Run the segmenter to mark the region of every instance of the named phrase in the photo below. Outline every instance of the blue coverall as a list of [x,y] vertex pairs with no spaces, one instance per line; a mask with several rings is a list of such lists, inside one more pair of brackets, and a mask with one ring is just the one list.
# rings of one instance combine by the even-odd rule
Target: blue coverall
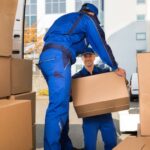
[[118,68],[117,64],[110,48],[107,44],[105,40],[105,36],[103,31],[99,25],[96,17],[91,16],[86,13],[82,12],[77,12],[73,13],[69,13],[57,19],[54,23],[49,29],[44,38],[45,45],[44,46],[43,51],[40,56],[39,66],[47,82],[49,90],[49,99],[50,101],[47,110],[45,120],[44,143],[44,150],[62,150],[60,149],[71,150],[72,146],[70,139],[65,131],[66,123],[68,119],[69,103],[71,83],[71,64],[75,63],[77,54],[82,54],[84,50],[88,45],[90,43],[92,47],[106,64],[108,64],[114,70]]
[[[111,150],[116,146],[117,142],[117,138],[116,131],[111,114],[109,113],[107,114],[106,114],[90,117],[83,118],[83,128],[84,138],[85,150],[96,150],[97,136],[99,129],[101,132],[102,137],[104,144],[104,146],[105,150]],[[81,70],[72,77],[73,79],[88,76],[90,76],[91,74],[87,71],[85,67],[83,67],[82,70]],[[99,74],[110,71],[107,69],[102,69],[98,67],[94,66],[94,68],[92,74],[93,75],[98,74]]]

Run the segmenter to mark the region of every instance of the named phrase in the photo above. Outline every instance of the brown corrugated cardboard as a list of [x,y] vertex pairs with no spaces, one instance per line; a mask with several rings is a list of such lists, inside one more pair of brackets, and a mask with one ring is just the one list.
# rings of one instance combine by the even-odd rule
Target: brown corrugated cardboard
[[117,146],[112,150],[150,150],[150,138],[146,137],[129,137],[127,138],[123,141]]
[[137,55],[138,65],[138,71],[139,87],[139,98],[140,114],[140,121],[141,135],[144,136],[150,136],[150,130],[149,126],[150,122],[150,104],[150,69],[148,69],[150,65],[150,53],[141,53]]
[[150,79],[149,81],[150,77],[150,69],[148,69],[150,65],[150,53],[141,53],[137,55],[138,65],[138,70],[139,86],[139,94],[150,94]]
[[13,37],[12,39],[13,30],[14,18],[5,14],[0,13],[0,36],[1,34],[0,43],[0,56],[9,56],[11,55],[12,47],[12,43]]
[[150,126],[149,128],[150,122],[150,94],[142,94],[138,97],[140,97],[140,122],[141,136],[150,136]]
[[14,15],[15,17],[18,2],[18,0],[10,0],[12,1],[1,0],[0,3],[0,12],[5,14]]
[[106,113],[123,110],[129,108],[129,96],[125,82],[124,78],[120,77],[113,72],[109,73],[105,73],[103,74],[86,77],[75,79],[72,82],[72,91],[73,103],[78,116],[79,117],[84,117],[93,116]]
[[0,3],[0,36],[1,34],[0,43],[0,56],[9,56],[11,55],[12,47],[12,43],[13,37],[12,39],[13,33],[13,29],[15,17],[17,5],[18,0],[13,0],[9,1],[5,0],[1,0]]
[[0,136],[0,150],[28,150],[32,149],[32,132],[31,113],[31,104],[29,100],[27,102],[26,100],[22,101],[15,101],[5,100],[1,100],[0,103]]
[[11,73],[11,81],[12,83],[11,94],[17,94],[24,93],[32,91],[32,61],[30,60],[25,60],[24,58],[24,60],[12,58],[12,62],[11,66],[12,64]]
[[10,77],[10,64],[11,60],[10,58],[0,57],[0,98],[10,96],[11,91],[10,86],[11,86]]
[[19,100],[27,100],[25,99],[31,100],[32,115],[32,124],[36,123],[35,122],[36,114],[36,93],[35,92],[31,92],[29,93],[25,93],[16,95],[12,95],[11,94],[10,99]]

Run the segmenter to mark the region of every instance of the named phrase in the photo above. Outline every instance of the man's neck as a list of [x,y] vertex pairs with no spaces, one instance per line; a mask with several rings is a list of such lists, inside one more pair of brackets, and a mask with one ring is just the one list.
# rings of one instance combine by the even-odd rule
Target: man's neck
[[86,66],[85,65],[86,70],[91,74],[93,73],[94,65],[88,67]]

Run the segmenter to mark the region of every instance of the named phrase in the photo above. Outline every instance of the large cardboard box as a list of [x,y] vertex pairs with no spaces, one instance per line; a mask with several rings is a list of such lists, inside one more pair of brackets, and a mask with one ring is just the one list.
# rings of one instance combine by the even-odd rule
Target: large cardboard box
[[150,130],[149,126],[150,122],[150,68],[149,70],[150,62],[150,53],[141,53],[137,55],[138,65],[138,71],[139,87],[139,99],[140,113],[141,135],[144,136],[150,136]]
[[106,113],[123,110],[129,108],[129,96],[127,88],[125,83],[125,79],[122,77],[120,77],[113,72],[109,72],[111,73],[106,73],[92,76],[75,79],[72,82],[72,91],[73,103],[78,116],[79,117],[84,117],[93,116]]
[[11,88],[9,87],[11,87],[10,76],[10,66],[11,60],[10,58],[0,57],[0,98],[10,96],[11,92]]
[[1,34],[0,43],[0,56],[10,56],[12,52],[12,47],[13,37],[12,39],[13,33],[13,29],[15,18],[16,11],[17,5],[18,0],[13,0],[9,1],[5,0],[1,0],[0,3],[0,36]]
[[0,136],[0,150],[31,150],[32,148],[32,132],[31,113],[31,105],[30,101],[25,101],[27,100],[21,101],[15,101],[5,100],[1,100],[0,103]]
[[128,137],[117,146],[112,150],[150,150],[150,137]]
[[16,95],[12,95],[10,96],[10,100],[31,100],[31,104],[32,118],[32,124],[35,124],[36,114],[36,93],[35,92],[31,92],[29,93],[25,93]]
[[12,58],[11,71],[11,79],[12,85],[11,90],[11,94],[17,94],[24,93],[32,91],[32,62],[31,60],[19,59]]

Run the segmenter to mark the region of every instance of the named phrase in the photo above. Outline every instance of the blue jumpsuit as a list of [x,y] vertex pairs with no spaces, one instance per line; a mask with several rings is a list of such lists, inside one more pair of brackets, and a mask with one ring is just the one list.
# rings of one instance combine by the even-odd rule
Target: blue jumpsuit
[[[107,114],[106,114],[90,117],[83,118],[83,128],[84,138],[85,150],[96,150],[97,136],[99,129],[101,132],[102,137],[104,144],[105,150],[111,150],[116,146],[117,142],[117,138],[116,131],[111,114],[109,113]],[[91,75],[86,69],[84,66],[82,70],[81,70],[72,77],[73,79],[82,77],[89,76]],[[98,67],[94,66],[94,68],[92,74],[92,75],[99,74],[110,71],[107,69],[101,69]]]
[[75,63],[76,59],[76,56],[83,53],[85,48],[90,44],[95,51],[100,56],[103,61],[107,64],[114,70],[118,68],[117,64],[110,48],[107,44],[105,40],[105,36],[103,31],[99,25],[99,23],[96,18],[85,13],[79,12],[70,13],[63,16],[57,19],[54,23],[49,29],[44,38],[45,45],[44,46],[43,51],[40,56],[39,62],[39,66],[43,74],[48,85],[49,91],[49,104],[46,113],[45,121],[44,142],[44,150],[62,150],[60,149],[70,150],[72,149],[72,145],[70,140],[66,132],[68,130],[68,126],[66,125],[68,118],[69,106],[69,102],[71,83],[71,64]]

